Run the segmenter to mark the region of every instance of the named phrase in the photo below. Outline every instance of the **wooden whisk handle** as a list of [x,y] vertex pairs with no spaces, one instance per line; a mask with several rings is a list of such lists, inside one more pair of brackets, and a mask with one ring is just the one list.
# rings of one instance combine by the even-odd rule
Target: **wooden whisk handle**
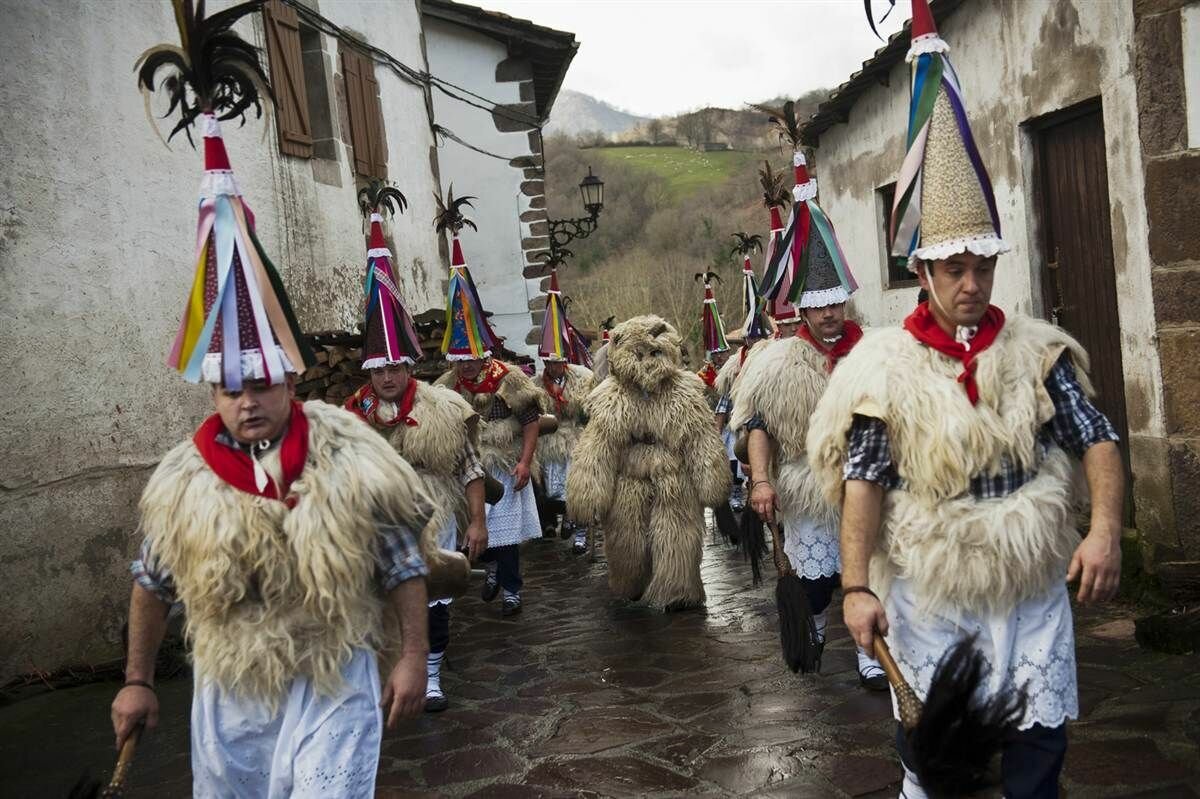
[[902,674],[883,636],[876,633],[873,644],[876,657],[880,662],[895,693],[902,724],[906,730],[911,730],[918,722],[923,709],[923,704]]

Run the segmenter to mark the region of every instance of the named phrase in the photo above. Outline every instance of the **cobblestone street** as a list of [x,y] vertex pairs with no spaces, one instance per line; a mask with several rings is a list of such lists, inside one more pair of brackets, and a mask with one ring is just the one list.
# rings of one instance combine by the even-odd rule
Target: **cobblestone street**
[[[445,685],[451,709],[407,722],[384,739],[377,797],[465,796],[496,797],[735,795],[808,797],[895,796],[899,782],[887,695],[869,695],[858,684],[852,647],[841,623],[833,624],[821,677],[788,674],[780,659],[771,579],[755,590],[738,554],[715,542],[706,547],[704,568],[709,610],[665,615],[615,602],[608,595],[602,554],[590,562],[570,556],[568,542],[542,540],[526,545],[525,613],[501,620],[498,603],[483,604],[475,594],[455,604]],[[1080,613],[1077,624],[1083,718],[1073,725],[1064,782],[1067,797],[1196,797],[1200,777],[1200,678],[1194,658],[1142,652],[1134,643],[1132,618],[1119,607]],[[61,797],[85,766],[98,774],[111,767],[111,738],[107,708],[114,686],[103,684],[39,695],[0,709],[0,767],[7,797]],[[190,791],[186,721],[191,681],[177,678],[162,685],[163,725],[141,746],[127,795],[134,797],[185,797]]]

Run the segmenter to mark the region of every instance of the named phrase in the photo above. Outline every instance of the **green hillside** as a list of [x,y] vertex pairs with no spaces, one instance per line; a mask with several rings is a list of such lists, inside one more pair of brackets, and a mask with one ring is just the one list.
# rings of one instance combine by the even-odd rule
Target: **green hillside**
[[[668,190],[675,200],[701,189],[717,186],[735,175],[748,173],[748,165],[762,159],[763,155],[752,152],[735,151],[701,152],[686,147],[623,147],[593,148],[586,151],[587,158],[598,156],[597,161],[607,163],[618,163],[659,176],[667,181]],[[601,166],[598,162],[595,168],[600,172]]]

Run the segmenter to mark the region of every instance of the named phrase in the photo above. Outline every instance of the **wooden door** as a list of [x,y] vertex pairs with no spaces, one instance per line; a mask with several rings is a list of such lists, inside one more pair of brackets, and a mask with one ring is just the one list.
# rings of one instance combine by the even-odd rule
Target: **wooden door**
[[[1128,436],[1110,214],[1103,122],[1098,100],[1061,113],[1036,126],[1037,169],[1040,186],[1040,217],[1046,268],[1042,276],[1044,306],[1047,318],[1066,329],[1082,343],[1091,357],[1090,376],[1097,391],[1096,404],[1108,417],[1125,443]],[[1128,446],[1121,446],[1128,476]]]

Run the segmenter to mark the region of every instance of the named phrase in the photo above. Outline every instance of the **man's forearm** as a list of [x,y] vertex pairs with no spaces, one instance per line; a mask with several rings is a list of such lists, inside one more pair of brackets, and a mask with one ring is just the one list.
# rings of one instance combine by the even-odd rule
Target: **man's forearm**
[[469,482],[465,487],[464,491],[468,509],[469,521],[473,523],[484,521],[486,513],[485,504],[485,481],[480,477]]
[[522,450],[520,458],[521,463],[528,467],[532,464],[539,434],[539,423],[536,421],[523,426],[522,431]]
[[840,543],[842,566],[842,583],[846,586],[867,586],[869,578],[869,561],[875,548],[880,524],[883,495],[883,488],[876,483],[859,480],[847,480],[844,485],[844,493],[841,522]]
[[1089,489],[1091,505],[1091,529],[1119,533],[1123,527],[1124,479],[1124,469],[1119,450],[1115,442],[1107,441],[1093,445],[1085,452],[1082,461]]
[[165,635],[169,606],[149,591],[135,583],[131,594],[128,627],[128,648],[125,672],[125,680],[137,680],[153,684],[157,653]]
[[771,447],[769,436],[763,429],[749,429],[747,444],[749,463],[755,481],[768,479],[769,467]]
[[399,620],[401,629],[401,645],[400,658],[413,657],[425,658],[428,653],[428,602],[425,579],[410,579],[401,583],[389,593],[388,598],[394,609]]

